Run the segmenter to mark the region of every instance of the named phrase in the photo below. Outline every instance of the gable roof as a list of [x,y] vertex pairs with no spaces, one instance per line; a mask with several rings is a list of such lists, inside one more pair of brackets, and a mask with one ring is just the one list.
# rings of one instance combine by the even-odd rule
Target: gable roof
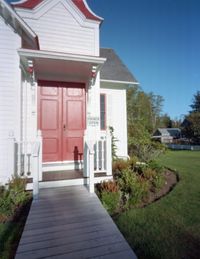
[[0,16],[2,16],[8,24],[24,39],[29,43],[31,47],[35,49],[39,49],[39,44],[37,35],[35,33],[24,21],[15,11],[6,1],[2,0],[0,0]]
[[157,132],[158,131],[160,132],[162,136],[173,136],[171,137],[175,136],[174,137],[178,135],[180,135],[181,131],[179,128],[158,128]]
[[[102,22],[103,20],[104,19],[100,17],[93,13],[91,9],[89,7],[86,1],[87,0],[71,0],[76,6],[83,14],[86,18],[97,21]],[[16,3],[12,3],[12,6],[16,8],[33,9],[38,5],[44,1],[45,0],[26,0]]]
[[107,59],[101,70],[100,75],[101,81],[112,81],[124,83],[129,84],[139,84],[133,75],[124,64],[114,50],[109,48],[101,48],[100,51],[100,56],[105,58]]

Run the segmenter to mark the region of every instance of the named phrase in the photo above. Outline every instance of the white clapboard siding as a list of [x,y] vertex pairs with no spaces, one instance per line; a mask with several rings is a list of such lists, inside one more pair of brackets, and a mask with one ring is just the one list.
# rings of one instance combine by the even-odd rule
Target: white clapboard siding
[[20,77],[21,74],[19,66],[19,57],[16,50],[20,47],[21,41],[18,35],[14,33],[10,27],[4,23],[0,16],[0,182],[5,180],[6,175],[7,175],[11,172],[7,172],[10,161],[9,160],[10,156],[8,146],[8,137],[13,134],[18,139],[20,132]]
[[117,156],[124,158],[128,157],[127,156],[127,124],[126,103],[126,90],[122,88],[121,89],[116,87],[117,88],[111,87],[109,84],[110,89],[106,87],[106,83],[102,84],[101,82],[101,87],[100,92],[106,94],[106,121],[107,127],[112,126],[114,129],[114,136],[117,140],[116,144],[117,148]]
[[24,19],[35,32],[39,38],[40,48],[43,50],[72,53],[90,55],[95,55],[95,28],[85,27],[79,23],[73,14],[64,6],[62,2],[59,2],[53,6],[49,9],[42,15],[38,17],[33,19],[25,15]]

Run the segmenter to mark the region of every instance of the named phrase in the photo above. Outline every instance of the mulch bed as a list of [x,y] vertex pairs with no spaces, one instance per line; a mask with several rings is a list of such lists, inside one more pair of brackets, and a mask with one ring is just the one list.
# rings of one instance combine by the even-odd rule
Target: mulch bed
[[164,173],[165,182],[163,186],[158,192],[154,192],[150,191],[148,199],[139,206],[140,207],[145,207],[151,203],[156,201],[160,199],[166,195],[173,190],[173,189],[178,182],[179,180],[178,174],[175,172],[169,169],[166,169],[166,171]]

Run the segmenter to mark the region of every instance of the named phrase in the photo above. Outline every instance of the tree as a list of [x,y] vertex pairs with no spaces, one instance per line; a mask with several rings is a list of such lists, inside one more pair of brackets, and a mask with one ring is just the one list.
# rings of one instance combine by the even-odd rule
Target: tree
[[157,121],[159,121],[159,117],[161,112],[163,99],[162,97],[152,94],[154,93],[147,94],[138,87],[132,87],[128,89],[127,94],[127,103],[128,125],[128,134],[129,154],[137,156],[141,161],[147,161],[152,159],[156,157],[160,153],[159,144],[157,145],[153,142],[151,137],[156,125]]
[[192,109],[189,114],[189,115],[186,116],[184,121],[182,124],[182,131],[184,135],[195,143],[200,143],[200,91],[196,91],[198,92],[194,95],[193,102],[190,106]]
[[172,121],[169,115],[165,114],[159,117],[159,121],[157,126],[161,128],[172,128]]
[[200,112],[200,91],[196,91],[198,92],[194,95],[193,102],[190,106],[192,109],[191,113],[194,112]]
[[185,117],[185,119],[183,123],[183,127],[182,131],[183,135],[193,141],[194,143],[199,144],[200,142],[200,112],[193,112],[191,113]]

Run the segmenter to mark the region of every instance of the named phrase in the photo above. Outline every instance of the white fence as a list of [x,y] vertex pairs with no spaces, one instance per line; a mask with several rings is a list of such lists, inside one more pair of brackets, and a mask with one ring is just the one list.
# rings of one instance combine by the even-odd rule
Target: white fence
[[167,144],[167,147],[174,150],[189,150],[196,151],[200,151],[200,145],[188,145],[174,144]]

